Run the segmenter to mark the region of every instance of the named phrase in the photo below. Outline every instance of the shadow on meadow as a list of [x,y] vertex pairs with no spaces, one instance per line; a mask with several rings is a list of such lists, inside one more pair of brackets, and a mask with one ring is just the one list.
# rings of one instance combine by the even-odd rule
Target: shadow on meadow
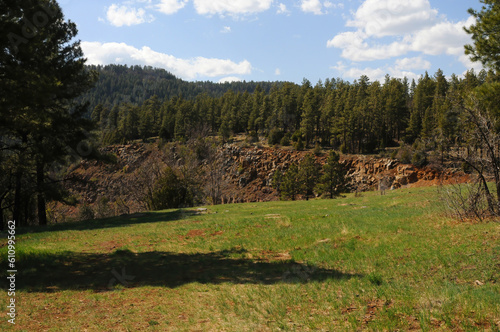
[[43,227],[37,226],[16,228],[16,234],[18,235],[30,233],[37,233],[62,231],[77,230],[81,231],[90,230],[94,230],[117,227],[122,227],[136,224],[173,221],[182,219],[187,216],[196,214],[197,210],[195,209],[180,209],[164,212],[146,212],[108,218],[73,222],[69,222],[57,224],[53,224]]
[[17,288],[28,291],[53,292],[64,289],[106,291],[122,287],[159,286],[174,288],[188,283],[217,284],[225,283],[244,284],[302,283],[332,279],[346,279],[363,276],[287,261],[259,261],[245,258],[246,250],[233,249],[217,252],[189,254],[162,252],[133,253],[127,250],[120,250],[110,254],[88,254],[69,252],[58,254],[47,254],[41,253],[26,255],[19,259],[17,281]]

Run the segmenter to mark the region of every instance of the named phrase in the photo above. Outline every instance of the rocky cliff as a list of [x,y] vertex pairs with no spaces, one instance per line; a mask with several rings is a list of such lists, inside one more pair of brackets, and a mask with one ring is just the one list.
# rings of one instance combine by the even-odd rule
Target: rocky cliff
[[[144,210],[145,206],[140,202],[143,180],[152,172],[166,166],[173,157],[169,149],[159,150],[156,144],[147,144],[137,143],[129,145],[117,145],[104,148],[102,152],[116,155],[116,163],[110,164],[94,161],[82,161],[70,169],[73,180],[67,183],[67,189],[79,199],[80,204],[74,207],[54,203],[50,205],[51,218],[58,221],[77,218],[83,202],[94,211],[95,216],[100,217],[133,213]],[[244,147],[234,144],[227,144],[220,148],[218,154],[223,176],[222,197],[223,203],[253,202],[279,200],[278,194],[272,187],[272,176],[277,170],[284,171],[293,163],[299,163],[308,152],[284,148],[264,147]],[[427,186],[454,181],[464,182],[469,180],[467,175],[455,169],[443,169],[436,167],[417,167],[387,158],[379,158],[371,156],[361,156],[345,155],[340,158],[348,171],[351,191],[388,190],[409,186]],[[322,164],[326,161],[327,152],[316,156],[317,163]]]

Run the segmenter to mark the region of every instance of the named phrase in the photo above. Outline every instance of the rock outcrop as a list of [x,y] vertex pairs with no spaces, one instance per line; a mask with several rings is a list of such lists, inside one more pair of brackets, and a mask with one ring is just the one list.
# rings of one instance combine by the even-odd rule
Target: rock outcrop
[[[100,211],[100,216],[139,212],[145,208],[138,201],[138,178],[145,165],[154,165],[158,169],[164,168],[166,159],[176,158],[175,151],[162,152],[153,144],[149,145],[137,143],[129,145],[116,145],[105,148],[102,152],[115,154],[117,161],[114,165],[95,161],[83,161],[71,168],[71,175],[75,180],[67,185],[67,189],[79,199],[80,203],[84,202],[96,209],[105,202],[105,206],[100,208],[108,211]],[[284,148],[264,147],[243,147],[233,144],[225,144],[218,153],[223,176],[222,197],[224,203],[253,202],[279,200],[278,194],[272,187],[272,179],[275,171],[285,171],[293,163],[299,163],[308,152]],[[378,158],[370,156],[343,155],[340,162],[347,168],[350,179],[349,187],[351,191],[388,190],[409,186],[423,186],[436,185],[442,182],[446,183],[452,180],[464,182],[468,180],[468,175],[453,169],[443,169],[428,167],[417,167],[387,158]],[[75,217],[79,209],[58,205],[51,208],[62,217]],[[327,160],[327,152],[316,157],[317,162],[322,165]]]

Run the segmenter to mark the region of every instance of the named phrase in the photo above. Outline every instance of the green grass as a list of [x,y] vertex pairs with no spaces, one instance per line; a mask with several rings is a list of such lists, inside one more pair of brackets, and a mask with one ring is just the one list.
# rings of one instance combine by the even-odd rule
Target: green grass
[[[240,204],[209,207],[209,214],[197,215],[194,209],[164,211],[128,217],[17,230],[17,329],[28,331],[114,330],[123,331],[149,330],[154,331],[272,331],[279,330],[302,331],[313,330],[348,331],[357,330],[380,331],[411,330],[500,331],[500,225],[496,223],[458,223],[444,216],[434,188],[394,190],[383,196],[369,192],[358,198],[350,195],[344,199]],[[6,266],[6,241],[2,238],[1,261]],[[0,330],[12,328],[4,315]],[[6,308],[8,297],[2,296],[0,306]]]

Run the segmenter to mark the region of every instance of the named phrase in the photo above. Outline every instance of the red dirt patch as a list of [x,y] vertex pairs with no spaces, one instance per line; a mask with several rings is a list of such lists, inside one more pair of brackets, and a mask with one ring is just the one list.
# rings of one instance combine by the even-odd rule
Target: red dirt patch
[[363,325],[367,325],[370,322],[375,319],[376,316],[378,311],[384,308],[389,307],[393,304],[392,303],[391,301],[386,301],[379,299],[378,299],[370,301],[367,305],[367,307],[364,319],[363,320]]
[[192,230],[187,233],[186,237],[190,238],[194,237],[198,237],[206,235],[205,234],[205,230],[199,229],[201,230]]

